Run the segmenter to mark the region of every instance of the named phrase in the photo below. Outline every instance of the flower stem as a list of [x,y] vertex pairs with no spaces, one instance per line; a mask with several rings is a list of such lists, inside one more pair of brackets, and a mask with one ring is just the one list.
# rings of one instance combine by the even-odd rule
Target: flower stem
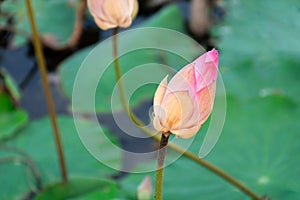
[[64,157],[63,149],[59,131],[58,124],[56,120],[56,115],[55,108],[50,88],[48,84],[48,81],[45,61],[43,53],[41,46],[37,29],[30,0],[26,0],[27,13],[28,13],[30,23],[33,36],[33,43],[37,59],[39,70],[41,75],[42,83],[46,99],[48,109],[52,126],[53,131],[56,144],[57,151],[59,159],[60,169],[63,183],[66,183],[68,179],[66,167]]
[[[252,198],[254,200],[261,200],[262,198],[250,189],[236,179],[217,167],[210,163],[200,158],[196,155],[191,152],[184,149],[174,144],[170,143],[167,145],[173,150],[181,154],[207,169],[212,172],[216,174],[234,186],[239,189],[248,196]],[[144,132],[152,137],[157,141],[161,141],[160,140],[159,136],[155,134],[152,130],[148,129],[143,123],[143,122],[138,119],[131,110],[127,104],[123,84],[121,78],[121,73],[120,66],[118,58],[117,43],[117,38],[118,30],[116,27],[113,32],[113,43],[114,61],[114,65],[117,82],[121,101],[122,103],[123,108],[134,123]]]
[[170,132],[166,134],[162,133],[161,137],[160,144],[158,152],[157,162],[156,179],[156,187],[155,196],[155,200],[162,200],[162,195],[163,181],[164,163],[167,146]]
[[200,158],[191,152],[190,151],[186,151],[180,147],[176,145],[172,144],[169,144],[169,147],[178,152],[183,154],[186,157],[192,160],[201,165],[207,169],[221,177],[239,189],[254,200],[262,200],[263,198],[258,195],[251,190],[251,189],[247,187],[243,184],[233,177],[229,175],[229,174],[210,163]]
[[114,28],[113,31],[113,47],[114,63],[114,67],[116,75],[117,83],[120,95],[122,105],[125,110],[126,113],[130,116],[129,106],[127,105],[126,100],[125,92],[122,80],[121,79],[121,72],[119,60],[118,55],[118,39],[117,41],[118,28]]

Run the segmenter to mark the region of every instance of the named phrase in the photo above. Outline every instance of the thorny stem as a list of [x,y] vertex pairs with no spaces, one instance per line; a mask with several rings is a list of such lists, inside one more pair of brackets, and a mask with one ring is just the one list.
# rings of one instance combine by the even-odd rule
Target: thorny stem
[[48,81],[46,69],[44,57],[42,50],[35,21],[31,4],[31,0],[26,0],[26,5],[33,36],[33,43],[41,76],[42,80],[43,87],[46,99],[48,109],[52,126],[53,131],[59,160],[61,174],[62,178],[62,182],[65,183],[68,181],[67,173],[64,156],[62,144],[59,131],[58,124],[56,119],[56,115],[54,103],[52,97],[50,88],[48,84]]
[[[174,144],[170,143],[169,142],[168,146],[175,151],[194,161],[210,171],[216,174],[234,186],[239,189],[254,200],[263,200],[260,196],[255,193],[249,188],[222,170],[210,163],[200,158],[196,155],[191,152],[184,149]],[[113,44],[114,62],[115,72],[122,105],[124,109],[128,115],[132,120],[142,131],[151,136],[157,141],[161,141],[158,135],[155,135],[155,133],[149,129],[136,117],[127,104],[123,85],[121,78],[121,71],[118,57],[117,44],[117,38],[118,30],[116,27],[113,32]]]
[[162,193],[163,183],[163,179],[164,163],[167,146],[170,133],[164,134],[163,132],[161,136],[160,144],[158,152],[157,162],[156,179],[156,185],[155,196],[155,200],[162,200]]

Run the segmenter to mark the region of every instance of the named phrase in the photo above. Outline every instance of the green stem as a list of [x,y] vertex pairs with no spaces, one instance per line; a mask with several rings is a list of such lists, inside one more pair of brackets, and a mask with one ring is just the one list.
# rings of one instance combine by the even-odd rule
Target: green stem
[[164,164],[165,156],[168,143],[168,141],[170,133],[164,134],[163,132],[161,136],[160,144],[158,152],[157,162],[156,179],[156,187],[155,196],[155,200],[162,200],[162,194],[163,182]]
[[130,116],[129,106],[127,105],[126,100],[125,92],[123,84],[121,78],[121,72],[118,55],[118,39],[117,41],[118,28],[114,28],[113,31],[113,47],[114,63],[114,67],[116,75],[117,83],[120,95],[121,102],[123,107],[128,115]]
[[[262,198],[250,189],[240,182],[222,170],[218,168],[212,164],[200,158],[196,155],[191,152],[184,149],[174,144],[170,143],[169,142],[168,147],[177,152],[194,161],[210,171],[216,174],[234,186],[239,189],[254,200],[261,200]],[[132,120],[142,131],[151,136],[157,141],[161,141],[158,135],[155,135],[155,133],[149,129],[136,117],[127,104],[123,84],[121,78],[121,73],[120,66],[118,58],[117,43],[117,34],[118,32],[117,27],[115,30],[114,28],[113,41],[114,62],[115,72],[121,101],[124,109],[128,115]]]
[[41,74],[42,82],[43,87],[46,99],[48,109],[52,126],[53,131],[56,144],[57,151],[59,159],[60,168],[61,172],[62,180],[63,183],[66,183],[68,179],[66,167],[64,157],[63,149],[61,141],[60,136],[58,125],[56,119],[56,115],[55,108],[50,88],[48,84],[48,81],[45,61],[41,46],[37,29],[30,0],[26,0],[27,13],[28,13],[30,23],[33,36],[33,43],[40,73]]

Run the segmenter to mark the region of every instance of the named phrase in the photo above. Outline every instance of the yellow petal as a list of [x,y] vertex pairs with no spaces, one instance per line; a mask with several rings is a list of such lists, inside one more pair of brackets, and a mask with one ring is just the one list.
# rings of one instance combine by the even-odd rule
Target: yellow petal
[[129,5],[128,1],[124,0],[113,0],[115,1],[108,0],[104,0],[103,3],[103,11],[105,12],[107,20],[114,24],[118,26],[124,27],[128,27],[131,23],[131,13],[133,8],[130,8]]
[[184,138],[185,139],[189,138],[193,136],[197,133],[201,126],[202,125],[198,125],[190,128],[184,129],[174,130],[172,130],[170,131],[178,137]]
[[153,120],[153,125],[156,130],[161,132],[163,129],[162,124],[161,126],[161,121],[159,116],[155,116]]
[[131,16],[133,20],[135,18],[137,14],[139,9],[139,5],[137,0],[129,0],[131,1],[135,1],[133,2],[134,6],[133,4],[133,10]]
[[184,126],[183,122],[186,122],[192,116],[194,109],[194,105],[188,91],[180,91],[176,92],[170,92],[164,99],[162,107],[164,111],[166,116],[164,121],[162,121],[164,127],[168,128],[169,130],[174,129],[179,129]]
[[155,93],[153,102],[154,108],[153,107],[154,111],[154,114],[157,115],[158,115],[158,109],[160,108],[158,108],[161,104],[167,89],[167,80],[168,76],[166,76],[161,82],[158,87]]
[[125,18],[121,21],[118,22],[118,25],[123,28],[126,28],[130,26],[132,22],[132,21],[131,17],[127,17]]
[[96,23],[101,29],[105,30],[110,28],[114,28],[119,26],[123,28],[125,28],[131,25],[133,17],[136,13],[138,9],[138,5],[137,0],[88,0],[87,3],[90,11],[93,16]]
[[103,30],[107,30],[108,29],[117,27],[118,26],[107,21],[101,20],[97,19],[99,18],[94,18],[95,20],[95,22],[98,26],[100,28]]

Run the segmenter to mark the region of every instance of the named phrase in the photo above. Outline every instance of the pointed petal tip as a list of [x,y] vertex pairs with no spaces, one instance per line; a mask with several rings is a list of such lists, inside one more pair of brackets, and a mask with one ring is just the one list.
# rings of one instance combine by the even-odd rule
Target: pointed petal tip
[[218,50],[214,49],[210,50],[212,51],[207,52],[207,56],[208,55],[205,61],[208,62],[213,61],[216,66],[218,66]]
[[160,84],[162,84],[164,86],[168,85],[167,84],[168,76],[170,75],[166,75],[163,79]]

